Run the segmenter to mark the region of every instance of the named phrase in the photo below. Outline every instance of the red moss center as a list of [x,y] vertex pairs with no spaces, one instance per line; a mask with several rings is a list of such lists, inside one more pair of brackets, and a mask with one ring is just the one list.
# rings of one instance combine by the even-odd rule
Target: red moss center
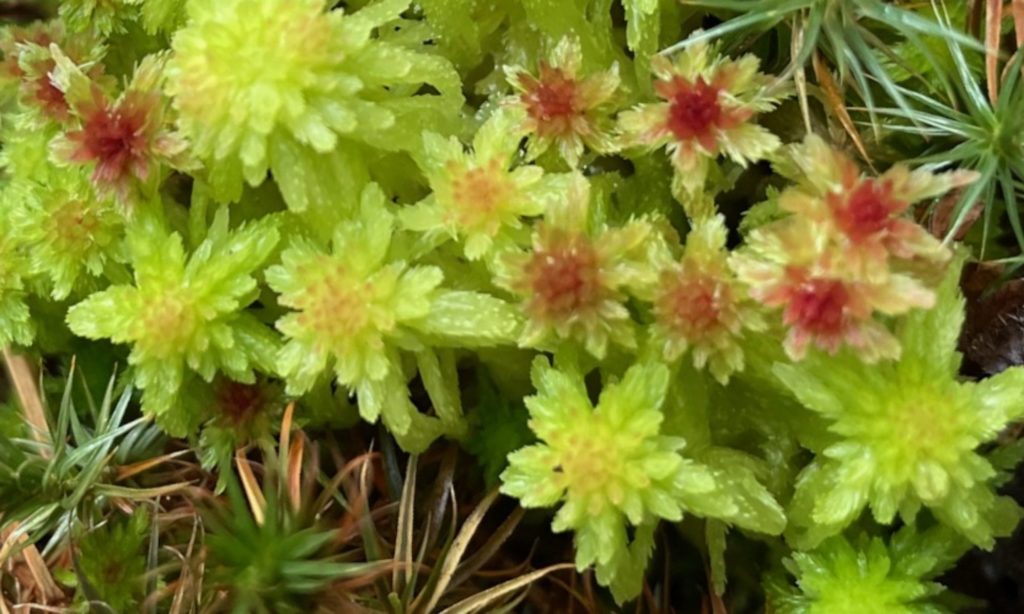
[[712,131],[723,121],[723,111],[719,102],[720,88],[710,84],[700,76],[693,84],[678,76],[672,83],[669,112],[668,127],[676,138],[680,140],[697,139],[704,144],[712,135]]
[[[886,182],[868,179],[859,182],[846,197],[844,203],[833,206],[837,223],[846,235],[855,241],[863,240],[885,229],[889,224],[893,215],[904,209],[906,205],[893,198],[891,186]],[[834,194],[829,197],[834,200],[842,197]]]
[[795,288],[786,307],[784,319],[787,325],[796,326],[817,335],[827,336],[839,334],[844,326],[845,309],[849,302],[850,295],[846,286],[839,280],[809,279],[805,281]]
[[532,307],[542,316],[564,317],[595,304],[599,294],[599,268],[597,254],[584,236],[563,238],[534,253],[526,268],[529,287],[533,294]]
[[54,60],[50,59],[39,69],[42,74],[32,82],[31,87],[32,95],[45,113],[56,120],[63,121],[67,119],[70,109],[63,92],[53,85],[48,74],[55,68],[56,64]]
[[130,172],[141,178],[145,178],[149,133],[148,117],[153,101],[129,97],[121,104],[111,107],[101,100],[87,117],[81,130],[67,135],[78,147],[71,157],[73,161],[81,163],[95,161],[97,165],[94,177],[95,181],[109,184],[124,181]]

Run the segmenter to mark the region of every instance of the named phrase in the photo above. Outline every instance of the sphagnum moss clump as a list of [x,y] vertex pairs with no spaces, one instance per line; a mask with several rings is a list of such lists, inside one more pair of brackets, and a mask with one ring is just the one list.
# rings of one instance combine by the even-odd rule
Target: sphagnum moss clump
[[[1012,276],[1021,237],[1019,143],[995,134],[1024,111],[1022,86],[1009,35],[975,42],[962,3],[936,1],[930,9],[881,2],[767,2],[757,15],[751,2],[533,1],[79,0],[43,3],[0,32],[0,338],[28,421],[6,405],[0,412],[0,564],[20,581],[0,584],[3,607],[46,601],[49,606],[218,610],[534,611],[527,585],[570,568],[590,579],[552,582],[544,605],[558,610],[561,587],[590,611],[612,610],[640,597],[651,607],[693,612],[701,605],[677,600],[710,590],[734,612],[763,602],[776,612],[946,612],[963,603],[938,578],[971,547],[992,548],[1016,528],[1022,509],[1004,489],[1022,453],[1015,424],[1024,417],[1024,368],[976,379],[957,351],[964,320],[986,312],[964,298],[960,283],[992,309],[976,279]],[[527,546],[504,550],[527,508],[542,519],[534,560],[562,564],[506,578],[486,561],[521,561]],[[31,560],[31,576],[40,582],[39,547],[61,584],[33,594],[16,565]],[[38,404],[18,352],[45,367]],[[430,495],[416,485],[416,466],[441,464]],[[1020,304],[999,305],[995,318],[1010,337]],[[500,526],[480,523],[500,493],[507,517]],[[752,25],[780,32],[755,40],[724,37]],[[485,528],[494,535],[467,559],[473,533]],[[54,374],[72,374],[58,402]],[[91,395],[107,379],[115,371],[103,401]],[[985,22],[1000,33],[997,10]]]

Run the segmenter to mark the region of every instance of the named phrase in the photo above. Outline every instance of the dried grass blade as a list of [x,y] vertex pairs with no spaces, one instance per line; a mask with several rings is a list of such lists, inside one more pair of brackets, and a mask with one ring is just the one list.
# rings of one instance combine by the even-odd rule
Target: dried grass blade
[[480,610],[496,600],[507,594],[529,585],[548,574],[560,570],[574,568],[572,563],[562,563],[538,570],[506,582],[468,598],[442,611],[441,614],[470,614]]
[[[395,568],[393,575],[393,585],[396,592],[401,593],[403,588],[412,581],[413,567],[413,529],[414,523],[415,489],[418,458],[414,455],[409,457],[406,473],[402,489],[398,518],[398,532],[396,538],[394,559],[401,564]],[[404,577],[400,577],[400,572],[404,570]]]
[[303,457],[304,456],[305,438],[300,436],[292,444],[290,450],[288,450],[288,463],[287,490],[292,509],[297,514],[302,504],[301,489],[301,481]]
[[1003,0],[986,0],[985,43],[987,92],[991,103],[994,105],[998,99],[999,76],[998,65],[1000,46],[1001,27],[1003,16]]
[[256,479],[248,460],[244,456],[243,449],[236,450],[236,464],[243,487],[255,520],[258,525],[262,526],[264,522],[266,502],[263,494]]
[[119,467],[116,476],[117,482],[139,474],[159,465],[179,457],[189,454],[191,450],[182,450],[175,452],[166,454],[150,459]]
[[825,96],[827,104],[836,115],[844,129],[851,138],[862,157],[874,171],[874,166],[863,141],[853,121],[845,104],[842,93],[839,89],[829,70],[824,64],[819,53],[815,52],[812,57],[812,63],[816,78]]
[[280,430],[279,447],[279,451],[286,454],[290,452],[290,436],[293,422],[294,410],[294,402],[288,404],[285,410]]
[[440,576],[424,612],[433,612],[439,601],[451,582],[464,553],[488,510],[498,496],[498,490],[492,490],[476,507],[465,520],[461,529],[452,544],[443,562]]

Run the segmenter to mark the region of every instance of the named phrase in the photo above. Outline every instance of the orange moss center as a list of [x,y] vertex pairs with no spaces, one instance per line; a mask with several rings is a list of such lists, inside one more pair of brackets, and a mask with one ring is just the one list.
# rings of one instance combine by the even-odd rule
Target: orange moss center
[[52,213],[52,232],[58,240],[66,246],[79,249],[83,249],[91,246],[94,236],[100,225],[99,217],[86,204],[76,200],[68,200]]
[[492,160],[485,165],[468,169],[460,173],[456,171],[452,186],[452,196],[455,203],[454,220],[456,224],[466,229],[496,231],[499,224],[501,212],[512,197],[513,187],[498,160]]
[[541,65],[539,79],[529,79],[525,81],[526,90],[522,97],[527,112],[536,125],[536,132],[541,136],[565,136],[573,131],[573,121],[581,112],[578,97],[578,86],[575,80],[557,68]]
[[694,340],[709,337],[721,329],[728,310],[733,306],[732,288],[709,275],[699,274],[673,274],[663,281],[663,292],[655,304],[655,315],[662,324],[685,339]]
[[371,294],[368,282],[356,280],[347,270],[344,264],[325,257],[319,262],[311,263],[321,274],[310,280],[305,289],[295,300],[295,307],[300,311],[297,317],[300,324],[309,330],[317,331],[324,342],[333,343],[356,335],[368,325],[369,313],[367,307],[367,297]]

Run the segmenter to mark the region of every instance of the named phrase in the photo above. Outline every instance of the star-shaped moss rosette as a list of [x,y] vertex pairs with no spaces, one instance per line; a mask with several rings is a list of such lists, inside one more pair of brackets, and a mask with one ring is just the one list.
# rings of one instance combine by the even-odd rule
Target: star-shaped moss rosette
[[650,329],[651,338],[666,361],[674,361],[688,351],[692,353],[693,364],[699,369],[707,368],[719,382],[726,384],[732,373],[743,370],[744,360],[741,342],[744,330],[759,331],[766,325],[759,311],[759,306],[748,298],[745,287],[737,280],[729,265],[726,246],[727,232],[723,216],[717,215],[695,221],[687,236],[682,258],[664,264],[653,297],[653,311],[655,320]]
[[871,363],[901,355],[899,342],[878,317],[904,314],[913,309],[928,309],[934,304],[934,293],[910,274],[893,272],[877,282],[851,274],[842,253],[818,225],[805,217],[791,217],[755,229],[747,238],[746,246],[731,257],[730,262],[740,281],[747,285],[751,297],[770,308],[782,308],[782,322],[788,328],[784,346],[791,360],[802,360],[812,346],[834,354],[845,346],[853,347],[861,360]]
[[181,168],[187,165],[186,142],[166,125],[165,102],[160,90],[166,54],[148,55],[140,62],[131,80],[121,94],[114,98],[98,83],[91,78],[55,45],[50,48],[56,63],[52,76],[53,83],[64,95],[73,117],[72,127],[53,141],[51,147],[53,160],[61,164],[86,165],[92,167],[92,180],[100,192],[113,192],[126,204],[138,199],[133,188],[145,184],[144,194],[151,194],[160,178],[160,165]]
[[[208,165],[208,180],[221,200],[235,201],[240,197],[243,179],[255,187],[264,181],[270,169],[290,209],[302,212],[319,198],[334,201],[338,194],[319,194],[317,190],[337,184],[338,166],[347,162],[327,156],[337,148],[340,136],[372,141],[384,148],[399,149],[391,131],[397,118],[389,91],[406,89],[405,85],[429,83],[446,95],[425,97],[450,101],[456,113],[462,94],[450,92],[455,73],[444,60],[372,36],[377,28],[397,18],[410,4],[409,0],[380,0],[350,14],[328,8],[322,0],[198,0],[188,3],[188,22],[173,36],[167,91],[172,95],[180,127],[192,143],[192,153]],[[425,126],[419,124],[405,131],[418,139]],[[419,98],[406,96],[400,100],[408,111],[417,111],[407,103]]]
[[866,176],[848,156],[812,133],[800,144],[789,149],[786,164],[780,164],[781,170],[787,170],[797,181],[796,185],[783,191],[779,198],[779,208],[822,224],[840,251],[844,265],[852,275],[872,281],[883,280],[890,274],[892,261],[917,259],[943,262],[949,258],[951,252],[928,231],[906,215],[913,204],[940,196],[952,189],[971,183],[978,174],[968,171],[958,171],[936,174],[923,170],[911,170],[899,163],[878,177]]
[[13,206],[10,214],[13,227],[29,248],[26,252],[29,272],[49,279],[52,299],[63,300],[75,290],[97,289],[109,266],[126,260],[123,238],[124,232],[124,218],[113,200],[97,194],[83,169],[56,169],[48,174],[46,183],[29,180],[15,180],[8,189],[7,197]]
[[784,560],[785,569],[795,580],[795,585],[787,579],[776,578],[768,583],[768,598],[770,610],[782,614],[858,614],[872,612],[891,614],[951,614],[954,610],[941,602],[945,587],[934,580],[967,550],[963,541],[943,527],[936,527],[919,533],[910,527],[905,527],[893,535],[887,542],[880,538],[863,535],[853,540],[840,536],[829,539],[814,550],[794,553]]
[[799,475],[789,514],[799,543],[812,543],[843,530],[868,506],[877,522],[890,524],[898,513],[905,522],[912,523],[920,507],[927,507],[935,517],[977,545],[987,548],[1017,522],[1020,510],[1011,499],[997,495],[992,486],[996,471],[978,448],[991,441],[1011,422],[1024,415],[1024,368],[1015,367],[978,383],[958,379],[961,358],[956,348],[963,317],[963,302],[958,289],[959,267],[954,267],[940,287],[936,306],[930,311],[915,311],[903,317],[897,336],[904,350],[899,361],[870,365],[847,353],[833,357],[817,354],[798,365],[777,364],[774,372],[804,405],[827,420],[832,440]]
[[[595,565],[598,582],[609,587],[620,603],[639,594],[656,524],[660,519],[679,521],[685,511],[726,520],[756,530],[781,531],[785,521],[777,504],[739,463],[731,462],[730,456],[716,458],[714,467],[683,456],[684,439],[662,435],[663,406],[669,386],[670,370],[661,363],[638,363],[627,370],[620,380],[606,383],[595,406],[591,401],[583,378],[577,371],[554,368],[541,356],[534,361],[532,377],[537,394],[524,399],[530,415],[529,426],[540,441],[509,454],[509,466],[501,475],[501,492],[519,499],[523,508],[549,507],[562,503],[551,525],[555,532],[573,530],[578,570]],[[633,539],[628,538],[628,526],[634,528]]]
[[667,146],[674,167],[673,192],[679,200],[686,202],[703,189],[712,161],[723,155],[741,165],[760,160],[780,146],[779,138],[753,121],[756,115],[774,109],[779,99],[764,92],[771,78],[758,72],[759,58],[748,54],[736,60],[720,57],[705,43],[696,43],[681,51],[674,60],[658,55],[651,60],[652,70],[657,78],[653,88],[663,102],[642,104],[619,115],[619,123],[624,145],[652,150]]
[[12,90],[17,91],[17,98],[22,108],[33,110],[45,119],[57,122],[67,121],[70,117],[70,109],[63,92],[55,86],[49,75],[57,65],[49,47],[56,42],[76,64],[89,66],[88,73],[92,78],[101,78],[102,66],[99,61],[105,49],[89,35],[67,36],[60,22],[35,23],[22,27],[11,27],[0,30],[0,52],[4,56],[0,65],[0,83],[12,86]]
[[517,163],[519,144],[523,135],[521,114],[511,109],[503,109],[494,113],[476,132],[471,152],[455,137],[446,138],[428,131],[423,137],[423,152],[420,163],[433,192],[420,203],[402,210],[400,217],[405,228],[430,235],[442,234],[462,241],[465,255],[469,260],[479,260],[493,250],[510,247],[527,239],[529,230],[523,225],[523,218],[541,216],[549,202],[561,198],[564,182],[559,175],[545,175],[542,167]]
[[540,62],[535,75],[518,65],[504,68],[509,82],[517,94],[511,103],[523,110],[526,116],[524,126],[529,136],[527,147],[530,158],[535,159],[554,146],[561,157],[572,169],[578,166],[585,149],[600,153],[608,153],[617,148],[613,137],[614,123],[611,116],[614,111],[614,99],[620,84],[617,64],[607,70],[585,75],[580,71],[583,59],[579,41],[576,37],[564,37],[551,51],[548,57]]
[[[596,407],[591,404],[582,377],[552,368],[543,357],[534,362],[533,379],[538,393],[524,400],[531,415],[529,426],[541,441],[509,454],[509,467],[501,474],[501,492],[519,499],[522,507],[548,507],[562,503],[551,527],[556,531],[575,531],[576,565],[581,570],[596,564],[598,582],[618,588],[614,572],[626,561],[646,567],[646,555],[633,562],[626,525],[646,526],[660,519],[681,520],[683,512],[682,495],[708,493],[717,488],[710,471],[680,456],[684,441],[658,434],[663,416],[659,410],[668,387],[669,369],[658,364],[632,366],[619,383],[606,386]],[[615,595],[620,600],[632,597],[641,588],[640,582]]]
[[278,242],[275,218],[268,217],[229,232],[226,211],[222,210],[210,227],[206,240],[187,256],[180,235],[168,233],[149,217],[142,215],[129,230],[128,241],[135,284],[115,285],[93,294],[70,309],[66,319],[73,333],[91,339],[105,339],[132,346],[128,361],[133,368],[135,384],[144,391],[143,411],[156,417],[173,435],[185,436],[174,410],[188,368],[209,383],[219,371],[240,382],[254,382],[253,368],[272,373],[278,343],[271,330],[243,309],[257,298],[257,283],[253,276]]
[[[361,417],[374,423],[379,417],[406,450],[420,451],[445,430],[441,420],[420,413],[411,403],[402,364],[401,352],[419,352],[421,370],[437,361],[421,354],[430,345],[454,341],[461,346],[511,344],[519,324],[513,307],[494,297],[472,292],[441,290],[443,273],[437,266],[415,266],[394,257],[395,216],[386,209],[384,193],[372,183],[363,193],[359,218],[342,224],[335,231],[331,250],[327,251],[306,239],[296,238],[281,256],[281,264],[267,269],[266,277],[270,287],[280,294],[279,303],[294,310],[276,323],[287,340],[277,359],[278,370],[287,379],[289,395],[307,392],[321,376],[333,371],[337,381],[357,394]],[[428,392],[432,392],[428,375],[423,373]]]
[[528,320],[519,341],[520,346],[547,349],[566,341],[579,343],[596,358],[604,358],[610,341],[627,349],[636,347],[635,326],[624,303],[629,291],[652,286],[656,274],[647,256],[645,241],[654,235],[652,227],[646,220],[633,220],[621,227],[610,227],[593,219],[590,208],[590,185],[583,175],[570,175],[563,199],[550,204],[543,220],[536,225],[530,251],[514,250],[504,253],[500,259],[497,283],[523,298],[522,308]]

